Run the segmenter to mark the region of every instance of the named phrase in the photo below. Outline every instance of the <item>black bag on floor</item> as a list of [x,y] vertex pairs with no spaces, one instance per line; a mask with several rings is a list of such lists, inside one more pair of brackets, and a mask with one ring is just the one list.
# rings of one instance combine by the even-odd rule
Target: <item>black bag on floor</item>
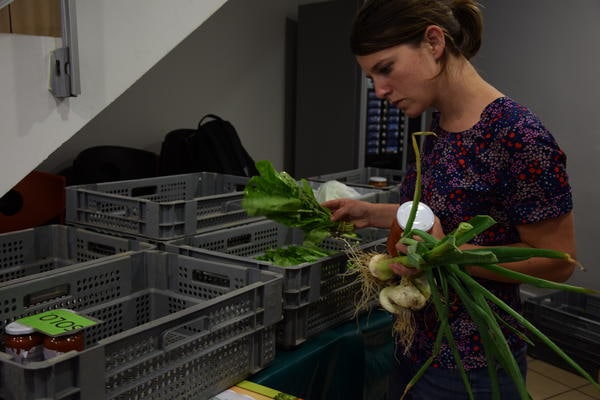
[[165,137],[161,146],[159,170],[161,175],[167,175],[197,172],[214,172],[242,176],[252,176],[258,174],[252,158],[244,148],[235,129],[231,123],[213,114],[207,114],[200,121],[197,129],[179,129],[169,132]]

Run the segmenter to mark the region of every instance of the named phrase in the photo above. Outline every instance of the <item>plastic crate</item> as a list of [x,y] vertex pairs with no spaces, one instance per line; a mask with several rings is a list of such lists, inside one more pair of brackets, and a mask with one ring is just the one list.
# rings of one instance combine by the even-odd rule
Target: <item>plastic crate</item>
[[134,240],[116,237],[102,234],[64,225],[47,225],[38,227],[0,234],[0,282],[5,282],[31,275],[78,263],[101,258],[129,251],[133,251],[154,249],[155,245]]
[[258,218],[248,216],[241,206],[244,187],[250,178],[209,172],[198,173],[84,185],[66,187],[66,223],[81,225],[104,231],[112,231],[125,236],[147,238],[153,240],[168,240],[208,230],[221,228],[247,221],[257,220]]
[[275,351],[275,325],[281,318],[281,276],[268,272],[156,251],[145,251],[71,266],[39,278],[21,281],[10,286],[0,287],[0,320],[6,323],[17,318],[55,308],[72,308],[105,322],[85,330],[87,348],[80,352],[70,352],[49,360],[22,365],[12,361],[6,353],[0,352],[0,399],[204,399],[222,391],[262,368],[273,360]]
[[369,178],[373,176],[378,176],[387,178],[388,184],[384,189],[394,189],[401,183],[405,175],[405,171],[392,169],[387,169],[371,167],[366,167],[357,169],[321,175],[309,178],[310,180],[319,181],[337,180],[350,185],[356,185],[369,186]]
[[[264,219],[264,217],[249,217],[242,207],[243,190],[250,178],[209,172],[169,176],[67,187],[66,214],[66,222],[104,232],[114,232],[122,236],[160,241],[171,240],[199,233],[220,229]],[[386,202],[389,196],[380,189],[359,187],[360,199],[372,202]],[[309,182],[312,188],[316,190],[323,182]]]
[[[600,361],[597,356],[600,352],[600,297],[585,294],[570,292],[556,292],[550,294],[526,299],[524,303],[524,316],[553,341],[597,380],[600,369]],[[538,340],[534,340],[535,346],[529,346],[528,352],[531,356],[542,359],[565,369],[570,369],[566,362],[545,345]]]
[[[347,245],[343,240],[330,238],[323,241],[323,247],[337,252],[335,254],[314,262],[285,267],[277,266],[265,261],[256,260],[256,256],[262,255],[266,250],[283,246],[302,244],[304,237],[301,230],[284,226],[269,219],[249,224],[192,236],[166,243],[165,250],[204,259],[222,259],[234,264],[248,266],[270,271],[283,275],[284,320],[278,327],[278,345],[285,348],[297,346],[313,335],[348,319],[354,314],[356,294],[360,287],[354,276],[347,274],[348,257],[345,252]],[[360,240],[356,247],[364,251],[380,247],[384,249],[388,230],[369,228],[358,231]]]
[[300,307],[284,307],[284,316],[283,320],[277,327],[277,346],[283,349],[289,349],[294,348],[300,345],[310,338],[328,329],[343,323],[351,319],[356,316],[355,301],[357,294],[361,289],[361,285],[359,281],[350,282],[341,287],[334,289],[314,302]]

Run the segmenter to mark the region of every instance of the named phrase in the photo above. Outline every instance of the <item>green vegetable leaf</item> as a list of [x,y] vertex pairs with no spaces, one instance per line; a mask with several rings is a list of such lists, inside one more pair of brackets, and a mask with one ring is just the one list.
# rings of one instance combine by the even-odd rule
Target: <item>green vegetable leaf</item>
[[257,256],[256,259],[270,262],[276,265],[285,267],[299,265],[308,262],[313,262],[333,254],[335,252],[326,250],[314,245],[308,244],[302,245],[292,245],[285,247],[281,247],[267,250],[264,255]]
[[353,231],[353,225],[331,221],[331,214],[330,210],[322,206],[316,199],[311,186],[305,179],[297,181],[284,171],[278,173],[268,160],[257,161],[256,165],[259,175],[252,177],[246,186],[242,205],[248,214],[254,216],[264,216],[284,225],[301,229],[306,235],[306,240],[314,243],[318,243],[331,234],[345,234]]

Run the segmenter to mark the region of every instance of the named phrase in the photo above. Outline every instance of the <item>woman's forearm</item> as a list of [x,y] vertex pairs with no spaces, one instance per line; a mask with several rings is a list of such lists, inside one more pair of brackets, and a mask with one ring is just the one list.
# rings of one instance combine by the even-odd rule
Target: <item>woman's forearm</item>
[[393,221],[396,217],[396,213],[399,206],[398,204],[371,203],[370,207],[369,220],[369,225],[373,227],[384,228],[390,228]]

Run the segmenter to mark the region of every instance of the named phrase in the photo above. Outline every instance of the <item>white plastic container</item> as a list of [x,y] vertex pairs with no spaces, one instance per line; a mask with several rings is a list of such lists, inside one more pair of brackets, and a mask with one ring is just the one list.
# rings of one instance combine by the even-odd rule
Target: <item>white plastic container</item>
[[[416,215],[411,228],[422,230],[427,232],[433,227],[435,216],[430,207],[423,203],[419,202]],[[405,229],[407,224],[413,202],[411,200],[400,205],[397,211],[396,219],[402,229]]]

